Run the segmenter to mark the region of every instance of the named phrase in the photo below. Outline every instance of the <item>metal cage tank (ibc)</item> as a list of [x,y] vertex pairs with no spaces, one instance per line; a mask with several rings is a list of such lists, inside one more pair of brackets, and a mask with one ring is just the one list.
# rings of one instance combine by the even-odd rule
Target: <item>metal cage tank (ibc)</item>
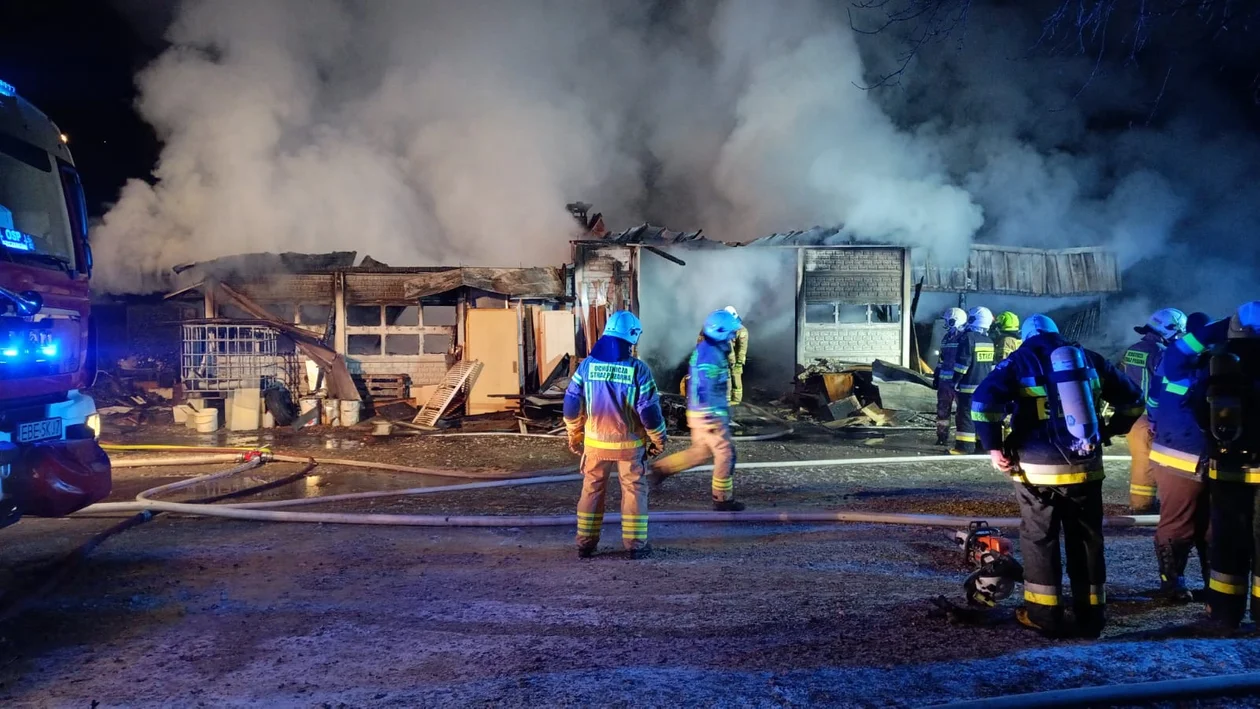
[[236,390],[258,388],[262,390],[284,387],[293,392],[299,376],[298,361],[291,344],[272,326],[264,322],[209,320],[186,321],[182,324],[181,377],[186,392],[209,396],[223,395]]

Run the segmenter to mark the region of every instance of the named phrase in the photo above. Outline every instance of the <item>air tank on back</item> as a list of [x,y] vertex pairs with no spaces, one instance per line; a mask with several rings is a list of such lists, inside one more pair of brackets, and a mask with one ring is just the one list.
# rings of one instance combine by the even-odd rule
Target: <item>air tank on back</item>
[[1094,396],[1088,374],[1088,368],[1083,350],[1074,346],[1062,346],[1050,353],[1053,372],[1052,379],[1068,431],[1073,439],[1071,450],[1082,457],[1093,453],[1100,441],[1100,428]]

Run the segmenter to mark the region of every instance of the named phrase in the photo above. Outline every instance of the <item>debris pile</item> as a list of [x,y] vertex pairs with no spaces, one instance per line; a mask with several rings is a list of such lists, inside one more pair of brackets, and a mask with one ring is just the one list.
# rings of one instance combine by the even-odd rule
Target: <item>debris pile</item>
[[794,392],[789,398],[791,406],[800,412],[818,419],[825,428],[859,432],[870,429],[921,428],[931,424],[921,420],[935,409],[935,391],[930,380],[917,372],[878,360],[870,365],[865,365],[819,359],[798,374]]

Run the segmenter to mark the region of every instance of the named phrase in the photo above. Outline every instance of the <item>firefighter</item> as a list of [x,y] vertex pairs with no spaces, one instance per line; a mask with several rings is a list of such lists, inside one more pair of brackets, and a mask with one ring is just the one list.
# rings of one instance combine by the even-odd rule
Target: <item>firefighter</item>
[[977,449],[976,429],[971,414],[972,397],[978,386],[994,367],[994,346],[989,334],[994,319],[990,310],[984,307],[975,307],[969,311],[964,333],[959,340],[954,368],[957,403],[955,444],[949,453],[958,455],[975,453]]
[[1007,358],[1021,344],[1020,333],[1020,321],[1017,315],[1010,311],[1004,311],[996,316],[991,335],[993,339],[995,348],[995,360],[999,362]]
[[948,439],[952,409],[956,396],[954,381],[955,374],[954,368],[959,340],[963,335],[967,316],[965,310],[955,307],[946,309],[942,314],[945,330],[941,342],[938,363],[934,373],[934,381],[937,392],[937,416],[936,421],[937,445],[943,446],[948,445]]
[[[988,451],[995,468],[1012,476],[1021,513],[1020,546],[1023,558],[1025,606],[1017,611],[1018,621],[1052,638],[1064,636],[1064,605],[1061,599],[1060,533],[1063,538],[1077,624],[1081,636],[1097,638],[1105,624],[1105,567],[1102,528],[1102,448],[1110,432],[1125,432],[1142,412],[1140,390],[1104,357],[1066,341],[1051,318],[1038,314],[1025,319],[1021,332],[1024,343],[977,387],[971,411],[982,446]],[[1108,431],[1101,431],[1097,414],[1100,396],[1117,408]],[[1004,439],[1002,422],[1011,409],[1012,433]]]
[[719,511],[742,511],[746,505],[734,499],[732,475],[736,459],[730,424],[730,414],[726,390],[730,374],[728,354],[733,340],[742,326],[738,317],[725,309],[709,314],[704,324],[703,341],[696,346],[689,363],[687,402],[687,418],[691,439],[691,447],[655,462],[650,473],[651,484],[658,487],[668,477],[699,464],[710,457],[714,460],[711,484],[713,509]]
[[601,532],[608,477],[616,471],[621,489],[621,525],[623,546],[633,559],[651,554],[647,539],[648,511],[648,492],[645,477],[646,458],[660,454],[666,442],[666,427],[659,403],[659,395],[651,372],[646,364],[631,354],[642,331],[639,319],[630,311],[618,311],[610,314],[601,337],[578,367],[566,391],[564,402],[564,420],[571,451],[582,456],[581,469],[584,480],[577,508],[577,545],[579,558],[589,558],[595,553]]
[[1260,488],[1260,408],[1255,403],[1260,400],[1260,300],[1241,305],[1231,318],[1213,323],[1187,335],[1178,345],[1178,349],[1210,353],[1209,376],[1205,392],[1204,423],[1211,436],[1208,442],[1208,473],[1210,493],[1210,566],[1208,612],[1214,623],[1231,630],[1239,627],[1246,610],[1249,594],[1252,620],[1260,618],[1260,561],[1260,515],[1255,514]]
[[[1146,413],[1152,432],[1150,469],[1157,486],[1160,503],[1159,520],[1154,539],[1160,579],[1160,594],[1174,602],[1187,603],[1194,598],[1186,585],[1184,574],[1191,550],[1197,550],[1206,590],[1208,583],[1207,541],[1209,514],[1207,487],[1203,479],[1206,466],[1206,441],[1198,420],[1208,372],[1206,359],[1199,353],[1172,346],[1167,348],[1157,371],[1160,375],[1149,380]],[[1187,329],[1199,329],[1210,320],[1204,313],[1194,313],[1187,318]]]
[[[741,325],[730,345],[728,360],[730,371],[730,377],[728,387],[728,396],[729,402],[733,407],[742,404],[743,394],[743,381],[742,377],[747,357],[748,341],[748,329],[742,325],[742,320]],[[734,306],[727,306],[724,310],[737,319],[739,319],[738,313]]]
[[[1144,403],[1150,395],[1152,382],[1159,382],[1156,372],[1168,344],[1185,332],[1186,316],[1181,310],[1166,308],[1153,313],[1146,324],[1134,328],[1143,338],[1128,348],[1123,355],[1123,371],[1141,388]],[[1148,415],[1144,414],[1135,424],[1127,438],[1131,456],[1130,487],[1130,511],[1135,515],[1155,512],[1157,488],[1150,469],[1150,454],[1152,435]]]

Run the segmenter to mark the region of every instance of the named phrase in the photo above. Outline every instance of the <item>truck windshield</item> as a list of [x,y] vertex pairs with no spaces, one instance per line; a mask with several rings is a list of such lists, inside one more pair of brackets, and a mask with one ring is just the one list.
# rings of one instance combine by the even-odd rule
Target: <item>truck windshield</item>
[[0,134],[0,249],[11,255],[26,253],[43,254],[74,264],[74,251],[70,220],[59,174],[52,156],[42,149],[13,137]]

